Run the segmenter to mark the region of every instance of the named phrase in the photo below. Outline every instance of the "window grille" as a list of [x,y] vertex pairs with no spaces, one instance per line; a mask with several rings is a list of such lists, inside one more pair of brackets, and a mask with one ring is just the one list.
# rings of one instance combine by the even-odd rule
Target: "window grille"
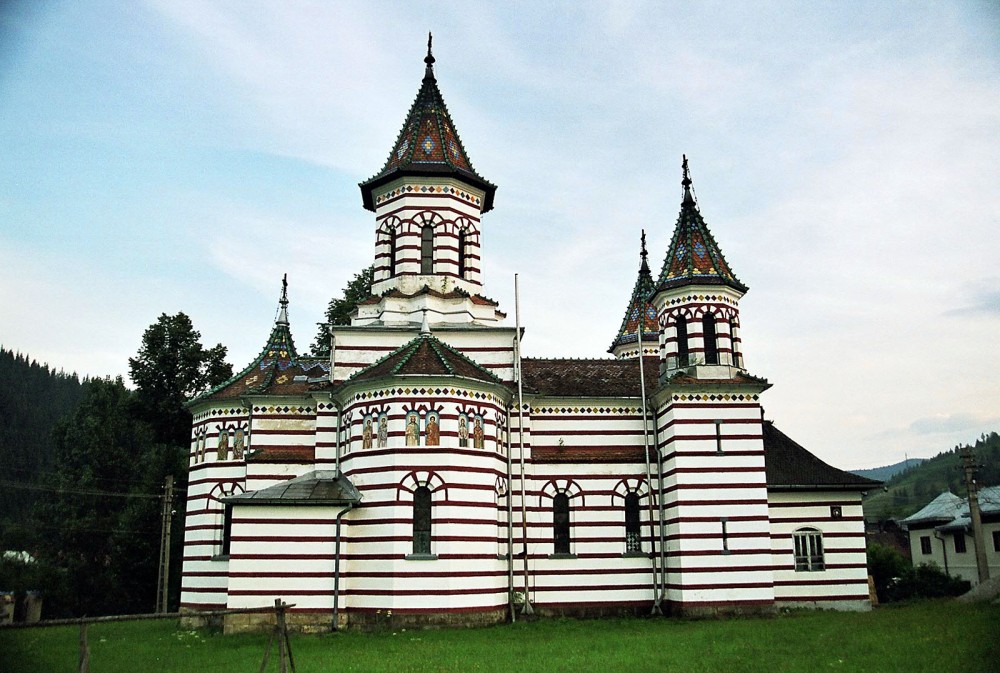
[[413,554],[431,554],[431,493],[429,487],[421,486],[414,491],[413,510]]
[[641,536],[640,506],[638,492],[632,491],[625,495],[624,501],[625,509],[626,553],[636,553],[642,551]]
[[795,571],[822,571],[825,567],[822,536],[821,532],[815,529],[805,529],[797,531],[793,534],[794,543]]
[[569,497],[564,491],[555,495],[553,502],[553,522],[554,554],[570,554],[570,518]]

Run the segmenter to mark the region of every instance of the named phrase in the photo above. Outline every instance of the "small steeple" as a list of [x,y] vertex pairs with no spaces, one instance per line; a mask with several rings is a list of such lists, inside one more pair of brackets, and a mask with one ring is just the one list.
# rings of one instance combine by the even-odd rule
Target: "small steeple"
[[475,171],[452,121],[437,84],[433,68],[435,61],[432,51],[432,36],[429,32],[425,65],[425,72],[420,89],[383,167],[376,175],[360,184],[364,207],[374,212],[373,190],[399,177],[412,176],[436,176],[457,178],[484,192],[482,212],[491,211],[496,187]]
[[659,329],[656,310],[649,300],[655,286],[648,266],[645,231],[642,230],[640,255],[641,261],[638,277],[621,326],[617,336],[608,351],[619,358],[637,356],[638,331],[642,329],[643,339],[654,345]]
[[682,174],[683,199],[671,242],[656,287],[657,291],[673,287],[695,284],[704,285],[726,285],[743,294],[748,289],[732,272],[701,214],[694,196],[687,157],[683,155]]
[[432,53],[432,33],[428,32],[427,54],[424,60],[425,64],[426,64],[425,71],[424,81],[435,81],[433,66],[435,59]]
[[282,284],[282,290],[279,302],[279,310],[275,324],[289,326],[287,311],[289,301],[288,300],[287,290],[288,286],[287,273],[283,275]]

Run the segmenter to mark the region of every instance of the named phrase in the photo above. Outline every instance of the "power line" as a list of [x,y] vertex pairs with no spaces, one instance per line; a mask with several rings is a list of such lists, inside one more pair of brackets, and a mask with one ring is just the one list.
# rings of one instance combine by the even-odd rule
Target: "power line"
[[131,493],[107,491],[94,489],[79,489],[59,487],[54,487],[0,479],[0,486],[47,492],[53,492],[62,494],[85,495],[101,497],[113,497],[132,498],[153,499],[162,500],[165,496],[161,494],[139,493]]

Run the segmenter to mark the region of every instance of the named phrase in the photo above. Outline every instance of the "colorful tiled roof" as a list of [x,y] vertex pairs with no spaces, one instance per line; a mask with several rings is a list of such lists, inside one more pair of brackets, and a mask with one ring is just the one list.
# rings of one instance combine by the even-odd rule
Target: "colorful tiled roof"
[[[522,379],[526,390],[544,395],[558,397],[640,397],[640,377],[637,359],[547,359],[525,358],[522,362]],[[657,388],[659,363],[656,357],[643,358],[645,381],[647,394],[651,394]]]
[[763,442],[765,457],[766,482],[769,489],[782,490],[814,489],[869,490],[881,486],[881,482],[847,472],[831,466],[818,458],[779,430],[769,421],[763,421]]
[[431,43],[429,37],[425,74],[419,91],[385,164],[379,173],[359,185],[362,192],[364,207],[369,210],[374,210],[372,190],[400,176],[439,175],[454,176],[484,191],[483,212],[491,211],[496,187],[477,173],[471,163],[449,114],[437,84],[433,69],[434,58],[431,52]]
[[649,299],[653,293],[655,287],[647,261],[648,254],[646,249],[645,232],[643,231],[641,239],[641,263],[638,277],[622,323],[618,333],[607,352],[614,352],[615,348],[624,344],[636,343],[638,339],[638,332],[641,315],[643,322],[643,335],[644,341],[655,342],[659,329],[656,310]]
[[730,286],[740,292],[746,292],[748,288],[734,275],[700,213],[692,192],[686,155],[683,160],[683,178],[684,196],[672,240],[655,289],[660,290],[691,284],[718,284]]
[[456,376],[493,383],[502,383],[496,376],[457,350],[428,333],[419,336],[366,368],[355,373],[348,381],[354,382],[378,379],[383,377],[416,375],[427,376]]
[[[211,399],[231,399],[250,394],[259,394],[270,391],[276,386],[283,386],[282,394],[296,394],[290,387],[301,383],[300,387],[309,387],[296,379],[302,379],[308,376],[310,370],[323,369],[323,361],[315,359],[300,360],[294,345],[287,315],[287,275],[283,280],[279,311],[274,326],[264,347],[258,356],[244,369],[223,383],[193,398],[188,404]],[[325,369],[329,369],[328,363]]]

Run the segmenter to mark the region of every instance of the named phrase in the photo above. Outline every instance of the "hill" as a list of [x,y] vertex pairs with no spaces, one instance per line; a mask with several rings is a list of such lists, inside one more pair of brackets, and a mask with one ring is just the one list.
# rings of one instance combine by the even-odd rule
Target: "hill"
[[0,548],[17,547],[18,542],[15,530],[26,517],[36,499],[34,491],[12,484],[36,484],[41,473],[51,468],[55,449],[53,430],[57,422],[75,410],[83,398],[88,381],[80,381],[77,375],[55,370],[24,355],[0,347],[0,464],[3,468],[4,487],[0,489]]
[[[945,490],[965,498],[966,494],[963,474],[960,468],[961,445],[904,470],[886,481],[884,489],[872,492],[864,499],[864,516],[870,520],[883,520],[891,518],[902,518],[911,514]],[[976,461],[980,466],[976,479],[981,487],[1000,484],[1000,436],[995,431],[984,435],[971,446]]]
[[894,464],[875,468],[855,470],[850,470],[850,472],[857,475],[884,482],[887,481],[897,474],[900,473],[927,460],[915,458],[905,460]]

